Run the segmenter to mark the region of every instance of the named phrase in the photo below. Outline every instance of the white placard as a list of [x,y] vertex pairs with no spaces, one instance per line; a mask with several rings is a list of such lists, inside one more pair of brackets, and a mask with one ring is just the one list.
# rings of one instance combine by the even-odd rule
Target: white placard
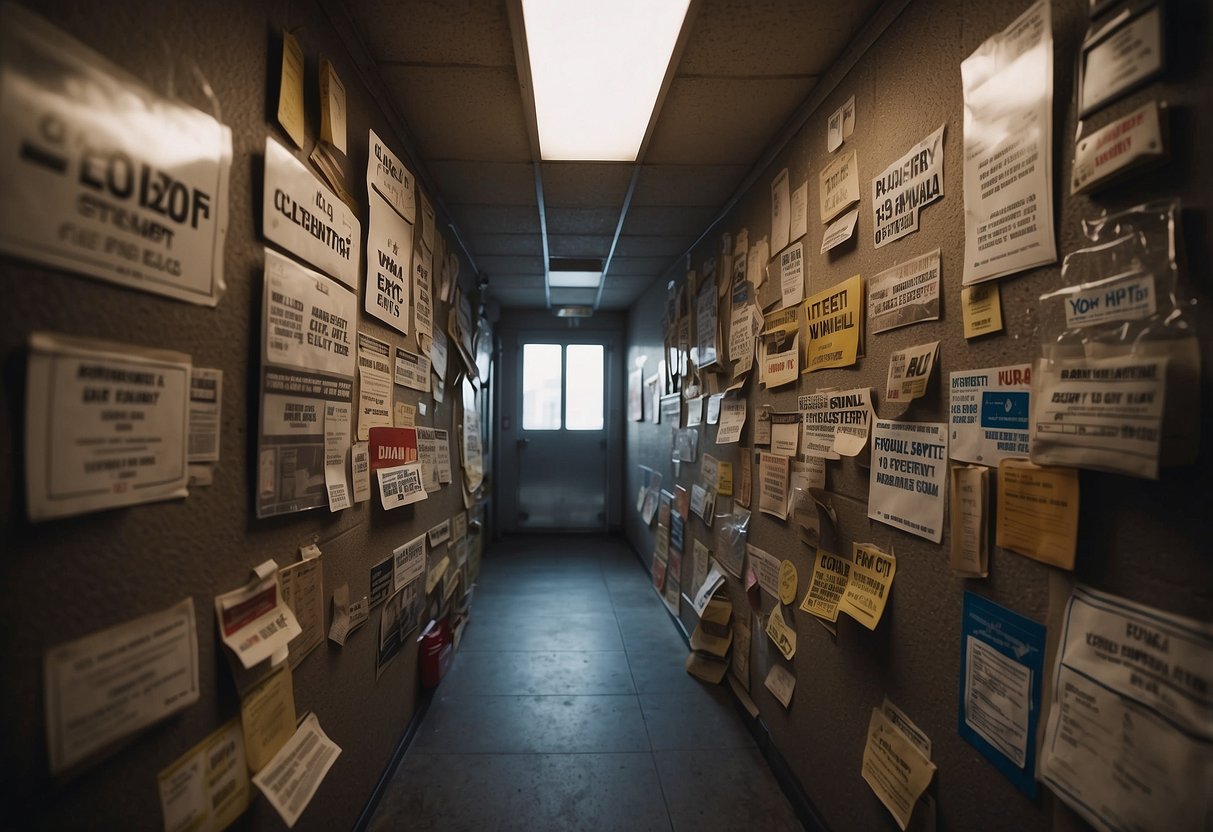
[[871,278],[867,288],[868,310],[867,328],[874,334],[922,321],[940,319],[940,249],[931,252],[884,271]]
[[1162,9],[1158,4],[1121,25],[1114,19],[1110,26],[1115,28],[1111,34],[1084,52],[1081,81],[1079,109],[1084,116],[1104,103],[1160,72],[1163,66]]
[[262,219],[265,237],[286,251],[319,268],[356,291],[358,287],[358,272],[361,261],[361,224],[352,210],[304,166],[289,150],[267,136],[265,150],[265,175]]
[[953,460],[997,466],[1002,459],[1027,457],[1030,453],[1029,437],[1031,364],[1021,364],[1002,367],[959,371],[950,374],[950,455]]
[[1135,111],[1078,140],[1076,144],[1071,183],[1071,194],[1083,193],[1149,161],[1164,157],[1166,150],[1158,101],[1151,101]]
[[875,421],[872,439],[872,458],[868,517],[938,543],[942,538],[947,472],[947,425],[943,423]]
[[1056,248],[1053,234],[1052,161],[1053,40],[1051,26],[1051,5],[1045,0],[1038,0],[1006,29],[985,41],[961,66],[964,100],[964,152],[965,252],[962,284],[967,286],[1056,261]]
[[424,356],[412,353],[397,346],[396,352],[394,380],[396,384],[424,392],[430,392],[430,360]]
[[367,243],[366,283],[364,289],[364,309],[368,313],[404,335],[409,331],[410,287],[411,260],[413,248],[413,227],[374,192],[369,197],[370,216]]
[[1154,276],[1150,274],[1135,274],[1078,286],[1058,293],[1064,305],[1067,328],[1072,329],[1119,321],[1139,320],[1154,315],[1157,307]]
[[224,244],[228,221],[228,183],[232,152],[231,131],[211,116],[157,94],[116,66],[17,4],[6,3],[0,35],[0,211],[0,250],[59,268],[200,305],[215,306],[224,290]]
[[195,612],[192,598],[187,598],[171,608],[118,625],[51,649],[44,658],[44,702],[51,773],[60,773],[116,741],[196,702],[199,697],[199,667]]
[[191,366],[189,356],[164,350],[151,350],[103,341],[42,333],[31,334],[26,397],[26,468],[27,504],[31,521],[187,496],[187,444]]
[[392,152],[374,131],[370,130],[368,135],[369,147],[367,177],[368,187],[378,191],[397,213],[411,224],[415,221],[415,214],[414,178],[402,160]]
[[944,157],[943,146],[945,124],[940,127],[913,147],[902,157],[893,163],[873,180],[872,191],[873,231],[874,247],[879,248],[918,230],[920,210],[925,206],[944,196]]

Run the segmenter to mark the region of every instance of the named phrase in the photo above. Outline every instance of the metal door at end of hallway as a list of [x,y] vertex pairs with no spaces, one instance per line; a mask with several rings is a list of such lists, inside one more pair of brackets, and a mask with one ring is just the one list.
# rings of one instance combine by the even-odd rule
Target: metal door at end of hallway
[[578,342],[559,337],[545,338],[531,335],[519,345],[517,437],[518,470],[517,527],[521,530],[605,530],[607,523],[607,458],[608,416],[606,380],[610,351],[602,340]]

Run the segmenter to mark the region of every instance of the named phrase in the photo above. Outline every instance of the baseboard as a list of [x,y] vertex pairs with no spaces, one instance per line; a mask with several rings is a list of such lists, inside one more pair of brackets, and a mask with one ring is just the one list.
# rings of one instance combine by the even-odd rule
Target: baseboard
[[414,714],[398,740],[391,757],[385,769],[353,827],[356,832],[365,832],[385,792],[388,785],[416,734],[428,710],[434,695],[434,689],[422,688],[418,692]]
[[[736,710],[754,739],[759,750],[772,772],[781,790],[804,828],[813,832],[829,832],[829,828],[809,797],[786,759],[775,745],[765,724],[760,717],[752,717],[745,707],[729,687]],[[671,614],[667,607],[666,611],[690,651],[689,636],[680,618]],[[640,552],[631,546],[641,568],[647,572],[647,566]]]

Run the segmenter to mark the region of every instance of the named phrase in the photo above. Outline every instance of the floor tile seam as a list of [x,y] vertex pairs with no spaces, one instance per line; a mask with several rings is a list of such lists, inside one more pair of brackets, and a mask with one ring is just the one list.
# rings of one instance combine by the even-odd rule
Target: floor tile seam
[[454,694],[442,701],[450,701],[468,698],[498,698],[507,697],[512,698],[554,697],[558,696],[569,697],[583,697],[614,698],[629,697],[639,699],[639,693],[605,694]]

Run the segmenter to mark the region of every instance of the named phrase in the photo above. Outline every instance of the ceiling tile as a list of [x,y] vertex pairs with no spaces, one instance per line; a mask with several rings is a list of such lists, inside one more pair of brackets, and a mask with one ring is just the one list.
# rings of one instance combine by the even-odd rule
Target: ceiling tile
[[396,0],[349,0],[350,9],[373,56],[379,61],[515,67],[513,44],[504,3],[495,3],[443,0],[410,0],[406,4]]
[[427,162],[443,159],[530,162],[531,155],[519,85],[514,68],[477,68],[442,66],[413,66],[390,64],[381,67],[386,85],[393,94],[409,128],[415,135],[420,153]]
[[613,236],[618,222],[620,208],[614,207],[582,208],[572,207],[558,207],[548,206],[545,211],[547,230],[550,235],[561,234],[592,234]]
[[531,163],[506,163],[471,161],[437,161],[429,164],[429,169],[444,200],[448,202],[467,203],[530,205],[537,204],[533,171]]
[[543,289],[508,289],[496,290],[490,286],[490,294],[502,307],[511,308],[546,308],[546,297]]
[[815,3],[809,12],[803,0],[703,0],[677,71],[679,75],[743,76],[820,75],[836,60],[858,29],[879,5],[880,0],[853,0],[843,3]]
[[604,258],[608,255],[613,236],[569,235],[555,235],[548,233],[549,255],[553,257],[596,258]]
[[550,291],[552,307],[569,304],[578,305],[582,304],[592,305],[598,297],[598,288],[587,289],[581,288],[552,288]]
[[749,167],[757,161],[762,151],[815,85],[814,78],[766,78],[755,80],[744,80],[709,78],[675,78],[661,112],[645,162],[691,164],[740,164]]
[[469,234],[467,242],[477,260],[485,256],[502,255],[526,255],[542,257],[542,241],[539,234],[531,233],[527,234]]
[[634,165],[627,163],[544,162],[541,167],[545,205],[562,206],[615,207],[617,212],[622,206]]
[[534,206],[519,205],[465,204],[448,204],[448,209],[458,225],[462,234],[470,235],[481,234],[522,233],[540,233],[538,212]]
[[612,259],[608,272],[608,276],[623,275],[646,275],[651,277],[662,273],[673,263],[673,258],[667,257],[617,257]]
[[681,254],[690,246],[695,238],[688,236],[657,236],[621,235],[615,253],[615,257],[662,257],[671,258]]
[[490,293],[495,295],[500,290],[506,290],[513,291],[525,289],[544,291],[544,280],[542,275],[526,274],[493,274],[490,278]]
[[478,269],[491,276],[496,273],[511,274],[530,274],[543,275],[543,261],[541,256],[528,257],[524,256],[486,256],[476,258]]
[[624,224],[623,234],[686,236],[697,237],[711,222],[715,217],[718,207],[701,206],[637,206],[631,208]]
[[739,164],[717,165],[658,165],[646,164],[642,168],[632,203],[632,210],[636,210],[638,206],[704,206],[719,209],[732,195],[749,170],[748,166]]

